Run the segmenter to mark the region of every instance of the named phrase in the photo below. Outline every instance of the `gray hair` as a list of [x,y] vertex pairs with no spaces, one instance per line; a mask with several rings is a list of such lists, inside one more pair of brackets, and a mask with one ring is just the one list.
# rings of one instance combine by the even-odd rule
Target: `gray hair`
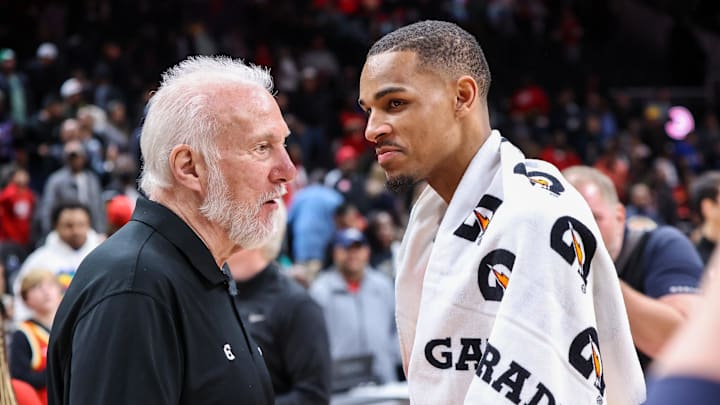
[[614,185],[609,177],[597,169],[587,166],[572,166],[562,171],[563,176],[577,189],[587,185],[593,185],[597,187],[606,203],[611,204],[615,204],[619,203],[618,195]]
[[141,189],[151,198],[158,189],[168,188],[172,182],[172,176],[168,162],[171,151],[177,145],[186,144],[196,149],[205,159],[209,170],[217,170],[215,162],[220,155],[214,138],[221,130],[223,123],[213,107],[216,92],[233,85],[257,85],[272,93],[273,89],[273,81],[268,69],[223,56],[210,57],[206,56],[193,56],[183,61],[163,73],[161,84],[149,102],[147,112],[141,134],[140,145],[144,163],[140,183]]

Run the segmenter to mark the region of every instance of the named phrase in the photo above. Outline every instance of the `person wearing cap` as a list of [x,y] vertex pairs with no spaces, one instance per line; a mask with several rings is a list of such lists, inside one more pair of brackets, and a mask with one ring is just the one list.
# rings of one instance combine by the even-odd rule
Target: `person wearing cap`
[[9,109],[11,118],[16,126],[23,129],[27,123],[28,115],[31,111],[29,85],[26,75],[16,70],[17,66],[16,54],[13,49],[5,48],[0,50],[0,91],[6,95],[6,103]]
[[80,201],[89,208],[91,216],[91,224],[94,230],[99,233],[105,233],[106,220],[102,197],[102,188],[98,176],[91,170],[87,168],[88,158],[87,152],[82,142],[78,140],[72,140],[64,144],[62,153],[64,162],[64,166],[51,174],[46,183],[42,194],[41,215],[42,232],[46,233],[51,230],[51,213],[54,206],[65,201]]
[[333,241],[333,265],[321,273],[311,285],[310,294],[323,308],[330,339],[331,356],[334,361],[365,355],[371,355],[373,359],[373,376],[376,382],[385,383],[398,380],[396,370],[399,363],[399,355],[394,315],[395,310],[393,284],[390,278],[369,266],[370,248],[362,232],[353,228],[338,231]]
[[33,104],[37,106],[42,106],[45,98],[49,95],[57,95],[58,91],[64,79],[61,65],[59,59],[59,51],[56,45],[50,42],[43,42],[38,47],[34,58],[30,62],[27,67],[27,72],[32,86]]
[[59,89],[60,94],[66,104],[67,109],[66,116],[71,117],[75,117],[78,111],[85,103],[83,91],[85,90],[83,84],[79,79],[73,77],[65,80],[62,84]]
[[32,311],[32,318],[18,323],[18,327],[12,338],[9,351],[10,361],[10,369],[12,376],[33,386],[44,404],[47,404],[47,393],[46,388],[47,380],[46,371],[49,336],[54,317],[62,297],[62,288],[54,273],[42,268],[34,268],[23,275],[20,281],[20,292],[24,303]]

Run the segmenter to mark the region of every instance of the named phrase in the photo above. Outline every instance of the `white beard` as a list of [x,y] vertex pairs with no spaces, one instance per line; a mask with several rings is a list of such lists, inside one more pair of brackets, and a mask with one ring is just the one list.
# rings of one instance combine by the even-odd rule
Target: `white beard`
[[263,206],[266,201],[277,198],[285,193],[285,185],[278,186],[275,192],[262,194],[255,202],[232,201],[225,179],[216,170],[210,169],[209,173],[207,197],[200,208],[200,212],[210,221],[217,224],[226,231],[230,240],[244,249],[253,249],[261,247],[268,242],[271,236],[280,229],[280,223],[279,210],[275,210],[266,221],[260,220],[259,216]]

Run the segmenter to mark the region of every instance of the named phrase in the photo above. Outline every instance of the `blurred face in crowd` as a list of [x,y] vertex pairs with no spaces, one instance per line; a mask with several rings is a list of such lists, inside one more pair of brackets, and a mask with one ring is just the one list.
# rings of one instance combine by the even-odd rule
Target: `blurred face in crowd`
[[37,314],[42,315],[52,314],[56,311],[62,298],[62,288],[57,280],[51,275],[46,277],[36,285],[25,292],[25,302],[27,306]]
[[381,212],[376,216],[374,226],[377,240],[383,245],[381,246],[389,247],[391,243],[395,240],[396,235],[396,231],[394,223],[392,218],[390,214],[386,212]]
[[61,240],[76,250],[81,248],[85,243],[87,239],[87,235],[90,228],[90,219],[88,214],[84,209],[78,208],[64,209],[60,214],[55,229]]
[[28,186],[30,179],[29,175],[27,171],[23,169],[18,169],[13,175],[11,181],[17,186],[21,188],[24,188]]
[[358,280],[362,277],[365,268],[368,264],[369,260],[370,252],[368,245],[360,242],[356,242],[347,247],[337,246],[334,247],[333,254],[334,264],[345,277],[350,280]]
[[702,201],[701,204],[702,215],[706,223],[711,224],[715,227],[720,227],[720,189],[714,199],[707,198]]
[[359,105],[368,113],[368,122],[364,136],[375,145],[378,162],[387,173],[389,188],[402,189],[421,180],[428,180],[429,184],[441,183],[444,176],[444,166],[462,146],[460,136],[456,136],[459,130],[455,117],[455,83],[438,73],[418,68],[417,55],[413,52],[404,51],[382,53],[369,57],[361,73]]
[[609,203],[603,196],[599,188],[595,185],[591,183],[586,183],[577,188],[590,207],[598,226],[607,249],[613,259],[617,258],[622,247],[624,230],[625,216],[625,210],[621,203]]
[[295,177],[296,170],[284,146],[289,130],[273,97],[265,90],[259,87],[251,87],[250,91],[234,92],[228,91],[222,103],[216,106],[218,115],[228,118],[218,138],[219,158],[216,163],[216,168],[209,166],[205,199],[200,210],[209,220],[218,224],[227,231],[231,240],[247,250],[262,245],[279,226],[277,215],[277,200],[286,193],[285,184]]

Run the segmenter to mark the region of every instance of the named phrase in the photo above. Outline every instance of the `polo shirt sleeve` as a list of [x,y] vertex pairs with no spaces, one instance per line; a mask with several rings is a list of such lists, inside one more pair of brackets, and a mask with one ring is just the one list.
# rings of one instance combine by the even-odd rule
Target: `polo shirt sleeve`
[[668,294],[681,293],[693,293],[697,291],[703,271],[703,264],[695,248],[690,240],[677,229],[666,225],[655,230],[647,243],[644,254],[645,288],[645,294],[654,298],[658,298]]
[[77,322],[74,334],[70,369],[69,403],[78,405],[91,404],[177,404],[182,390],[182,370],[183,358],[179,334],[169,308],[148,295],[135,292],[114,295],[106,298],[92,308]]
[[682,404],[705,405],[712,405],[717,404],[720,397],[720,383],[703,379],[690,377],[669,377],[658,381],[650,387],[648,398],[645,405],[675,405]]

